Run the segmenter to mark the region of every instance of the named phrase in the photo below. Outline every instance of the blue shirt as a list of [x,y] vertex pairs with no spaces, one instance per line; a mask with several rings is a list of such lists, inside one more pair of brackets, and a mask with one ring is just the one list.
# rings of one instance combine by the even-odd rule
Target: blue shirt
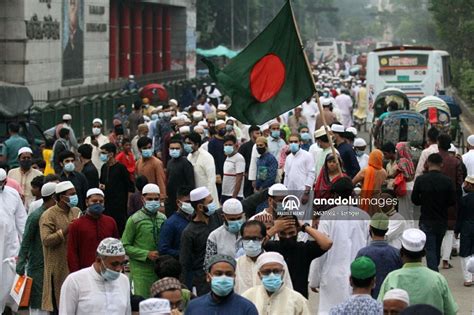
[[333,307],[330,311],[329,315],[349,315],[347,314],[356,315],[383,315],[383,308],[382,304],[368,295],[352,295],[348,300],[340,304]]
[[162,255],[170,255],[176,258],[180,257],[179,256],[181,236],[184,229],[185,229],[189,222],[185,215],[180,212],[175,212],[165,221],[161,227],[158,248],[158,252]]
[[4,142],[3,147],[1,154],[2,155],[6,157],[8,166],[11,168],[15,168],[19,166],[18,157],[18,152],[20,148],[25,147],[29,147],[29,143],[22,137],[16,134],[11,136]]
[[257,164],[256,187],[257,189],[261,189],[268,188],[274,184],[277,174],[278,167],[278,163],[274,156],[270,153],[266,152],[257,159]]
[[354,178],[356,174],[360,171],[360,167],[354,150],[350,144],[346,143],[341,143],[337,148],[338,151],[343,162],[343,166],[346,171],[347,174],[352,178]]
[[201,315],[205,314],[214,315],[258,315],[258,312],[254,304],[245,298],[235,293],[232,293],[228,296],[218,303],[212,297],[211,293],[202,296],[194,299],[190,301],[188,306],[185,312],[185,315]]
[[370,245],[363,248],[358,251],[357,257],[364,256],[371,258],[374,262],[376,266],[376,285],[372,292],[372,297],[377,298],[382,284],[388,274],[393,271],[402,268],[403,264],[400,255],[399,250],[389,245],[387,241],[376,240],[371,242]]

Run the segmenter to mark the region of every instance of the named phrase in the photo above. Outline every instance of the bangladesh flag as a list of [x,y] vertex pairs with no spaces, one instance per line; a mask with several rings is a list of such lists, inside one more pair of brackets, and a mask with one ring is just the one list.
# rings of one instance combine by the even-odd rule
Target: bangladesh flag
[[288,0],[278,14],[262,32],[222,70],[218,69],[210,60],[202,59],[209,69],[210,75],[218,85],[232,100],[232,106],[228,109],[229,114],[245,124],[262,124],[279,115],[299,105],[306,99],[314,94],[315,88],[293,16],[293,11],[289,0]]

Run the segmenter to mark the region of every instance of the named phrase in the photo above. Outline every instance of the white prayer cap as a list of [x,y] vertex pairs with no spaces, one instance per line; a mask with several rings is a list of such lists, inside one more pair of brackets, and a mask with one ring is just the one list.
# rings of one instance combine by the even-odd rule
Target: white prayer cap
[[268,122],[268,126],[271,127],[272,125],[276,125],[280,126],[280,123],[275,119],[273,120],[272,120]]
[[102,190],[97,188],[92,188],[88,190],[86,194],[86,198],[88,198],[92,195],[100,195],[104,197],[104,194]]
[[205,110],[205,106],[201,104],[199,105],[197,105],[197,109],[200,111],[204,111]]
[[168,102],[169,105],[172,105],[177,106],[178,104],[177,100],[173,99],[170,99]]
[[224,104],[219,104],[217,108],[217,110],[221,111],[225,111],[227,110],[227,106]]
[[258,257],[256,263],[257,269],[259,269],[260,270],[263,265],[270,263],[278,263],[282,265],[284,267],[286,264],[284,259],[282,255],[277,252],[265,252]]
[[115,238],[109,237],[102,240],[97,248],[97,254],[101,255],[102,256],[113,257],[122,256],[126,255],[126,253],[123,245],[121,241]]
[[474,273],[474,258],[472,255],[468,262],[466,266],[467,270],[469,271],[467,272]]
[[192,118],[198,119],[203,117],[203,113],[200,111],[194,111],[192,115],[194,117]]
[[268,193],[269,196],[286,196],[288,191],[287,187],[284,185],[280,183],[276,183],[278,184],[274,184],[269,188]]
[[6,171],[2,168],[0,168],[0,181],[4,181],[6,179],[7,175]]
[[208,127],[208,123],[205,121],[201,121],[197,124],[199,125],[197,126]]
[[402,246],[407,250],[413,252],[419,252],[423,250],[425,246],[426,240],[426,234],[422,231],[418,229],[414,228],[412,228],[404,231],[402,235]]
[[171,313],[171,309],[169,300],[160,298],[149,298],[139,303],[139,314],[142,315],[164,315],[169,314]]
[[128,77],[129,79],[133,79],[136,77],[133,75],[129,75]]
[[99,118],[95,118],[92,123],[94,124],[97,123],[101,125],[102,126],[103,125],[103,121]]
[[455,147],[453,143],[450,144],[450,149],[449,147],[448,152],[451,152],[457,154],[458,152],[457,148]]
[[241,203],[238,199],[232,198],[230,198],[223,203],[222,209],[224,214],[235,215],[242,214],[243,212],[243,207]]
[[347,129],[346,127],[346,132],[350,132],[354,134],[354,136],[357,136],[358,133],[356,128],[352,127],[348,127]]
[[330,98],[323,98],[321,104],[322,102],[322,106],[328,106],[332,104],[330,103],[332,103]]
[[470,175],[465,178],[465,182],[467,182],[473,184],[474,184],[474,175]]
[[21,154],[25,153],[29,153],[31,154],[33,153],[31,149],[28,147],[23,147],[19,149],[18,152],[18,158]]
[[41,189],[41,196],[43,197],[47,197],[52,195],[56,192],[55,191],[57,184],[56,182],[49,182],[45,184],[44,184]]
[[366,141],[362,138],[356,138],[354,141],[354,147],[362,147],[367,146],[367,145]]
[[402,289],[394,288],[396,289],[392,289],[386,292],[383,298],[383,301],[388,300],[397,300],[405,302],[408,306],[410,304],[408,292]]
[[160,194],[160,190],[158,185],[150,183],[150,184],[145,185],[142,190],[142,195],[148,194],[149,193],[153,193]]
[[320,127],[319,129],[314,132],[314,136],[315,138],[319,138],[325,135],[326,135],[326,131],[324,127],[325,126]]
[[65,181],[57,183],[55,190],[55,193],[58,194],[74,188],[74,185],[69,181]]
[[236,118],[232,117],[228,117],[226,120],[226,122],[230,120],[235,122],[238,120]]
[[69,114],[64,114],[62,117],[63,122],[65,120],[72,120],[72,116]]
[[210,195],[210,193],[209,191],[205,186],[196,188],[190,192],[190,201],[198,201],[204,199],[208,196]]
[[333,124],[331,125],[331,129],[333,132],[340,133],[344,133],[345,131],[344,127],[342,125],[338,124]]
[[467,141],[469,145],[474,146],[474,134],[469,136],[468,135]]
[[183,126],[179,128],[179,133],[189,133],[190,131],[190,127],[188,126]]
[[195,132],[201,131],[204,132],[204,128],[200,125],[198,125],[194,127],[193,130]]
[[215,126],[224,125],[225,125],[225,121],[220,119],[221,120],[217,120],[215,123]]
[[173,116],[170,120],[170,122],[174,122],[179,120],[179,118],[175,116]]
[[356,82],[357,84],[361,84],[363,82],[361,80],[357,80]]

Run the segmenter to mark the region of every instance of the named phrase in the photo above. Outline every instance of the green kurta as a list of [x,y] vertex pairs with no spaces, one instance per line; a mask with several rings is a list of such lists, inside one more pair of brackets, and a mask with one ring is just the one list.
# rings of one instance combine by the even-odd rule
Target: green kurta
[[27,219],[21,247],[19,253],[16,269],[17,274],[23,275],[25,272],[25,266],[27,275],[33,279],[32,288],[30,298],[30,307],[33,309],[41,309],[43,285],[44,261],[42,244],[40,235],[39,224],[40,217],[46,210],[43,205],[31,212]]
[[134,290],[134,294],[142,296],[147,299],[150,295],[150,289],[152,284],[159,279],[154,272],[154,262],[147,258],[149,251],[156,251],[158,247],[159,237],[161,226],[166,219],[165,215],[161,213],[151,214],[143,208],[128,218],[126,225],[125,230],[122,236],[122,242],[125,248],[127,254],[130,260],[130,269],[131,273],[130,277],[133,282]]

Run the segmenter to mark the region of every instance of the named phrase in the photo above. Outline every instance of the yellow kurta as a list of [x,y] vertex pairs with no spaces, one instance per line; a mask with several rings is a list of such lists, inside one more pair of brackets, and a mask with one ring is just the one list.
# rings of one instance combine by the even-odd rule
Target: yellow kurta
[[286,315],[290,314],[295,315],[310,315],[310,313],[307,299],[297,292],[285,286],[280,287],[278,291],[269,296],[263,285],[258,285],[248,290],[241,295],[251,301],[256,307],[260,315]]
[[53,302],[52,298],[54,293],[57,305],[59,306],[60,291],[63,283],[69,272],[67,261],[67,235],[65,236],[63,232],[71,222],[73,220],[79,217],[80,211],[78,208],[71,208],[68,213],[57,205],[45,210],[39,221],[41,240],[43,245],[44,261],[44,274],[42,302],[42,309],[48,311],[53,311]]

